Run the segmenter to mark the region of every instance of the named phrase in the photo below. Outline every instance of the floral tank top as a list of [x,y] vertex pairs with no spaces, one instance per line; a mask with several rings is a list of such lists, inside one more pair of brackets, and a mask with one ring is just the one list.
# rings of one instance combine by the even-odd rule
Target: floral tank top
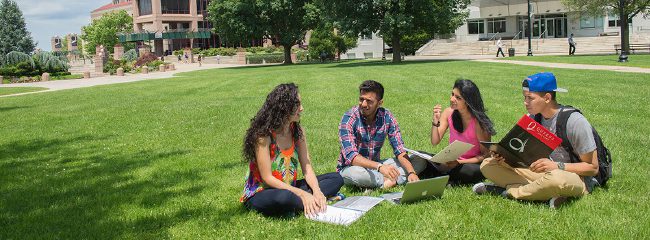
[[[298,155],[296,149],[296,142],[292,141],[292,146],[288,149],[282,150],[277,146],[275,133],[271,133],[271,142],[269,147],[270,153],[272,175],[277,179],[295,187],[297,179]],[[240,198],[240,202],[245,202],[256,193],[262,191],[267,186],[263,181],[256,162],[252,160],[249,164],[249,170],[243,192],[243,196]]]

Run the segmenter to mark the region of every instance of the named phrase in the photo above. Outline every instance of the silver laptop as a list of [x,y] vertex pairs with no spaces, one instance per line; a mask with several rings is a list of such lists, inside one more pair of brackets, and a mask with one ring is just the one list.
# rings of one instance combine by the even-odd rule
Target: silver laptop
[[381,196],[386,200],[392,203],[399,204],[411,203],[431,198],[441,198],[446,187],[449,177],[448,175],[434,178],[422,180],[414,182],[410,182],[406,184],[404,192],[392,193],[385,194]]

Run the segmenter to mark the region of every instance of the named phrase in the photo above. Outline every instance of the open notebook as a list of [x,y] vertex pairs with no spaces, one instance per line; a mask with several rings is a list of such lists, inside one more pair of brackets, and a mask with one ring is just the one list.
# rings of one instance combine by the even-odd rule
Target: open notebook
[[452,161],[456,160],[463,154],[470,150],[475,145],[456,140],[447,146],[439,152],[433,156],[410,149],[406,149],[406,151],[412,154],[425,159],[433,163],[438,163],[443,164]]
[[312,220],[335,224],[348,226],[357,220],[372,208],[385,199],[381,198],[364,196],[352,196],[354,197],[349,197],[330,206],[328,206],[326,211],[313,216],[308,216],[307,218]]

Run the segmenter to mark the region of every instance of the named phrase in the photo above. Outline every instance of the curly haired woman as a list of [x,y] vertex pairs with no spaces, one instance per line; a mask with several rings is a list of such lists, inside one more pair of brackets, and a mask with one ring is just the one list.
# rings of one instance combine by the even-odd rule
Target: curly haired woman
[[[307,215],[313,215],[325,210],[327,198],[336,194],[344,183],[342,177],[336,172],[316,176],[313,170],[308,150],[305,133],[299,123],[301,113],[303,109],[297,86],[292,83],[279,85],[268,95],[264,104],[253,119],[244,139],[243,152],[244,159],[249,162],[249,171],[243,195],[240,200],[247,208],[258,211],[267,216],[280,216],[302,211]],[[297,180],[297,175],[298,163],[305,179]]]

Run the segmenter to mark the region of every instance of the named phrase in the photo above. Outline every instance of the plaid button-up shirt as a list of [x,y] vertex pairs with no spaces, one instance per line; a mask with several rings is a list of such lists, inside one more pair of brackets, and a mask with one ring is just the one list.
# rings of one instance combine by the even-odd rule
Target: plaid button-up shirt
[[393,149],[394,156],[398,156],[405,151],[398,123],[390,111],[382,107],[378,108],[374,124],[370,125],[366,125],[365,120],[360,114],[359,107],[355,106],[343,115],[339,128],[340,155],[338,159],[337,172],[351,165],[353,159],[360,154],[364,157],[374,161],[380,161],[380,152],[384,142],[387,137]]

